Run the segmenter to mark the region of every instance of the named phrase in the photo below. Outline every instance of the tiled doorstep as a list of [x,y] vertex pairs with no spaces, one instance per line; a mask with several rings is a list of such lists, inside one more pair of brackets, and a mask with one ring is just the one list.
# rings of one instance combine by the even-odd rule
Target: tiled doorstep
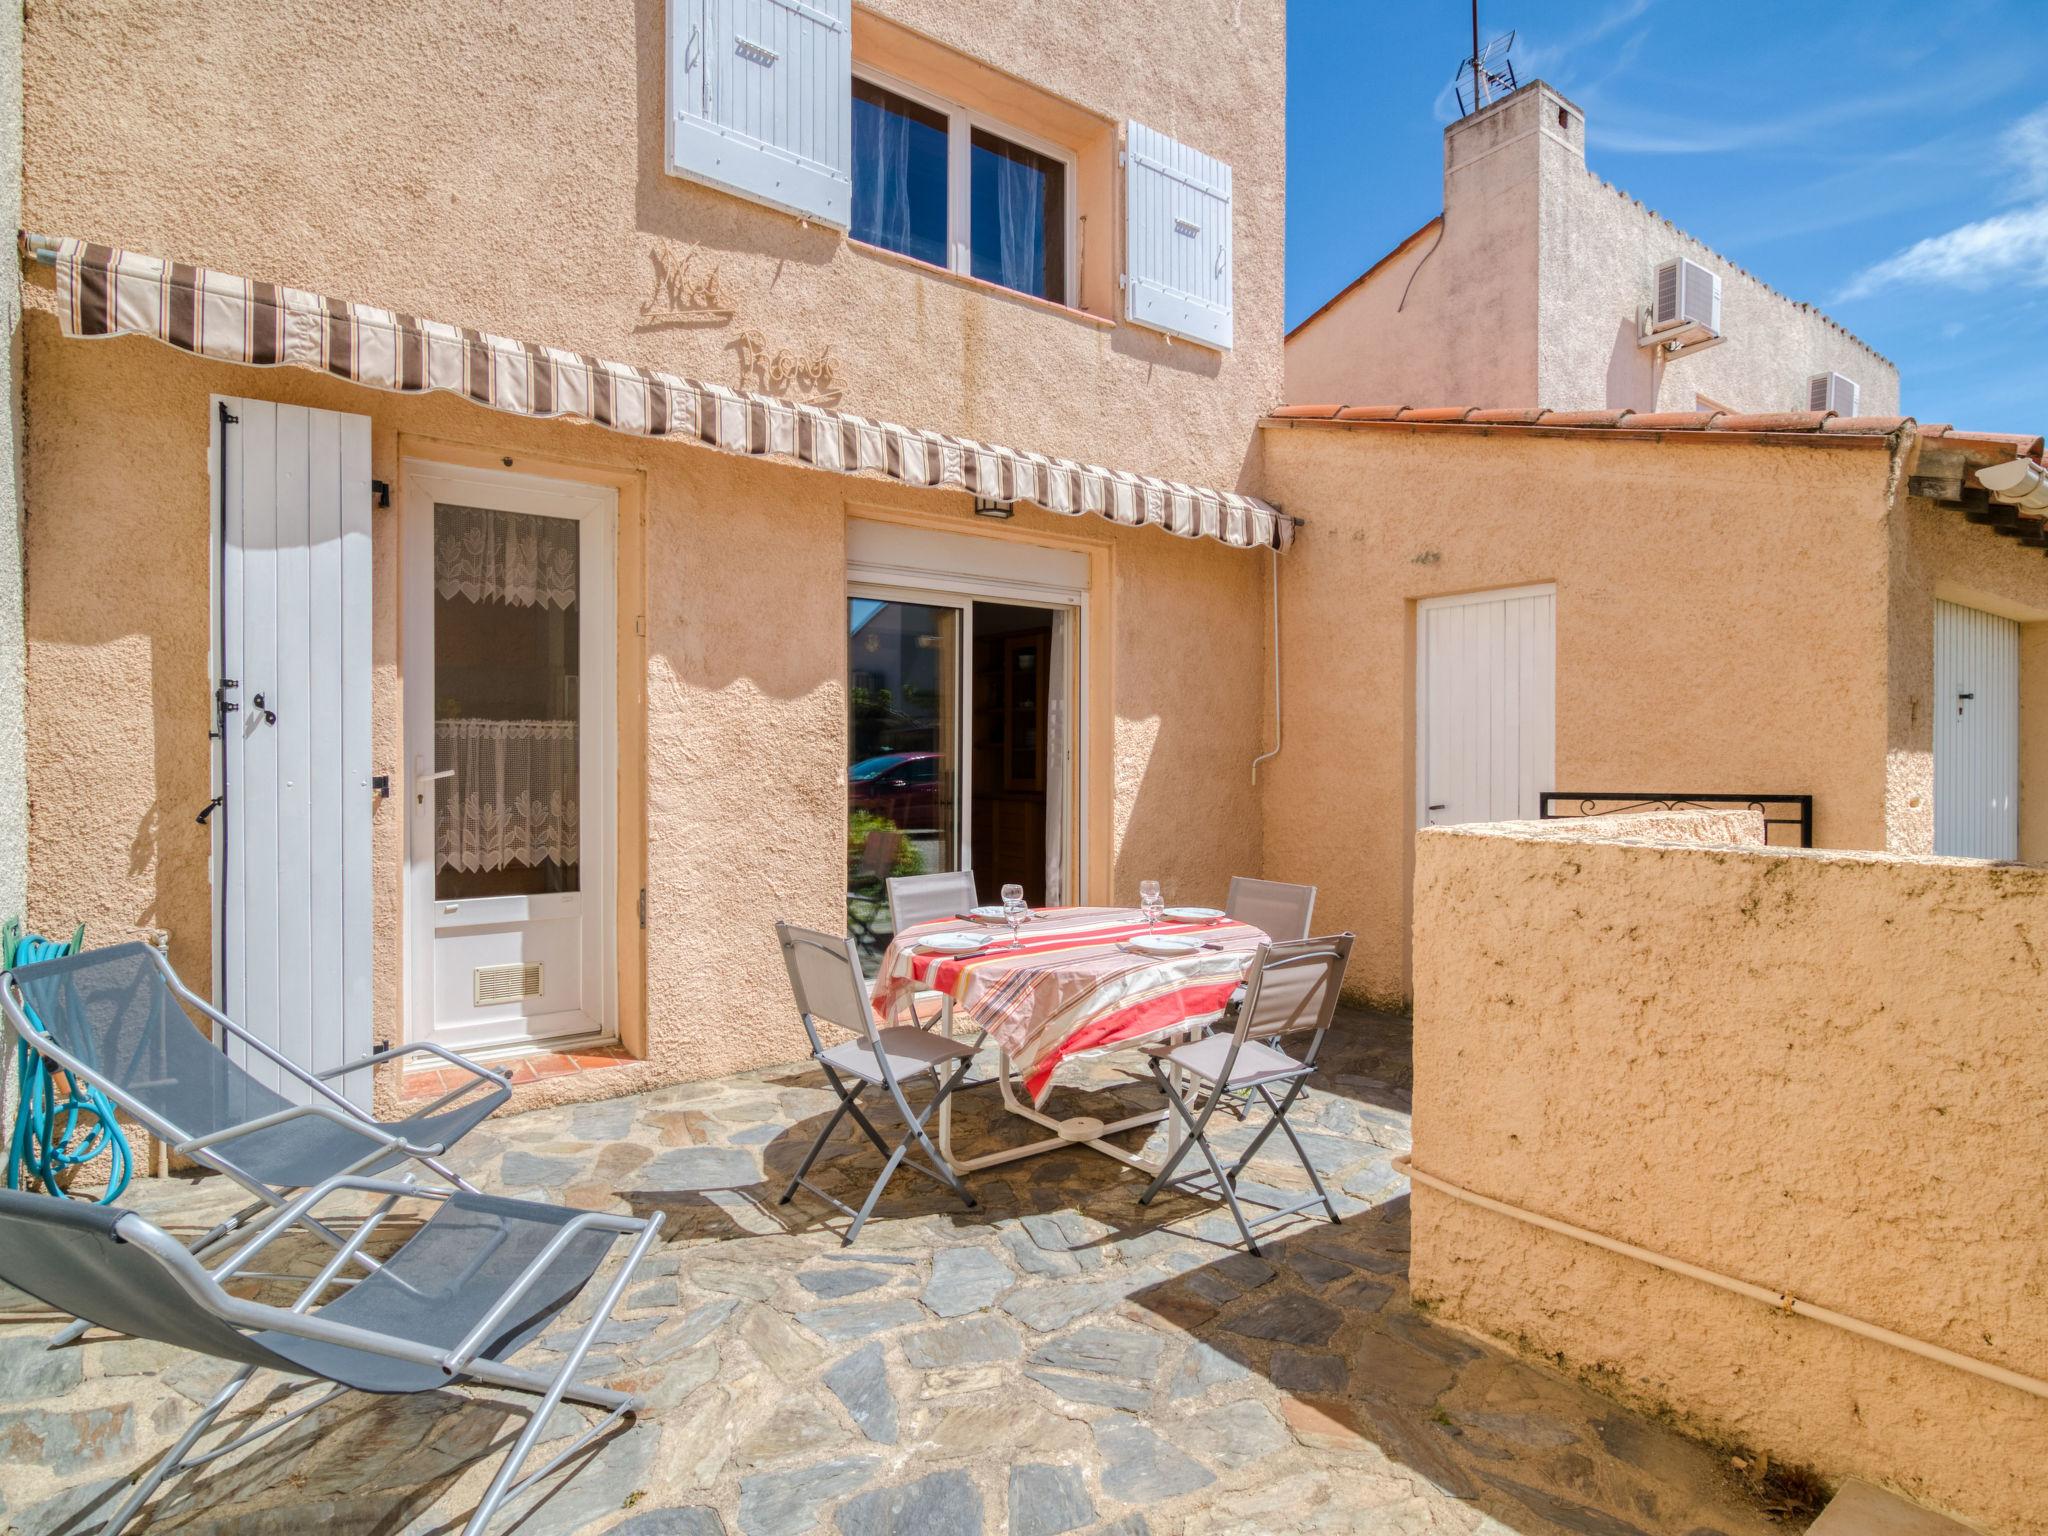
[[[560,1052],[539,1052],[480,1063],[506,1074],[515,1086],[548,1078],[586,1071],[599,1070],[636,1060],[624,1047],[614,1044],[584,1046]],[[401,1083],[401,1097],[407,1099],[435,1098],[472,1079],[453,1067],[424,1067],[405,1070]]]

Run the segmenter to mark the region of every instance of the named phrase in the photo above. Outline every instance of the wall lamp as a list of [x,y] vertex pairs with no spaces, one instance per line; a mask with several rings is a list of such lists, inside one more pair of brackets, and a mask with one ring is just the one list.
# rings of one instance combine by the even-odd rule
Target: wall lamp
[[1014,503],[976,495],[974,499],[973,510],[976,515],[997,519],[1011,519],[1014,515]]

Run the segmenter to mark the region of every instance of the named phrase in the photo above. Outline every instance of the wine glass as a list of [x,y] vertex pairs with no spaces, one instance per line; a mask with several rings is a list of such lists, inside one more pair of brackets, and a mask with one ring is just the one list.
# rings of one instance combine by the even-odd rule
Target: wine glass
[[1156,880],[1145,880],[1140,882],[1139,889],[1141,908],[1148,925],[1148,931],[1154,929],[1164,910],[1161,883]]
[[1005,918],[1011,933],[1011,948],[1021,948],[1019,933],[1020,924],[1029,913],[1022,884],[1008,883],[1001,888],[1001,897]]

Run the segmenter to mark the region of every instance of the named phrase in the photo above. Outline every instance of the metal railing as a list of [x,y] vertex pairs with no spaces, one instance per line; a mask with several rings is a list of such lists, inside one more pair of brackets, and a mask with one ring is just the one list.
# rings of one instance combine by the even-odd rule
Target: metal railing
[[1539,795],[1539,816],[1543,819],[1563,819],[1668,810],[1713,809],[1732,807],[1754,809],[1763,814],[1766,842],[1782,846],[1793,845],[1773,836],[1773,829],[1791,829],[1797,838],[1796,847],[1813,847],[1813,795],[1681,794],[1658,792],[1581,792],[1553,791]]

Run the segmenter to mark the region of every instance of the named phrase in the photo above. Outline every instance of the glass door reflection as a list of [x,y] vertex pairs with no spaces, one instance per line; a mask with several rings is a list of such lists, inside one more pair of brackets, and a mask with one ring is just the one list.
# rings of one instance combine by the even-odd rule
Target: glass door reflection
[[884,882],[891,876],[960,869],[961,610],[957,607],[855,595],[849,596],[849,759],[847,912],[849,926],[869,967],[877,964],[892,935]]

